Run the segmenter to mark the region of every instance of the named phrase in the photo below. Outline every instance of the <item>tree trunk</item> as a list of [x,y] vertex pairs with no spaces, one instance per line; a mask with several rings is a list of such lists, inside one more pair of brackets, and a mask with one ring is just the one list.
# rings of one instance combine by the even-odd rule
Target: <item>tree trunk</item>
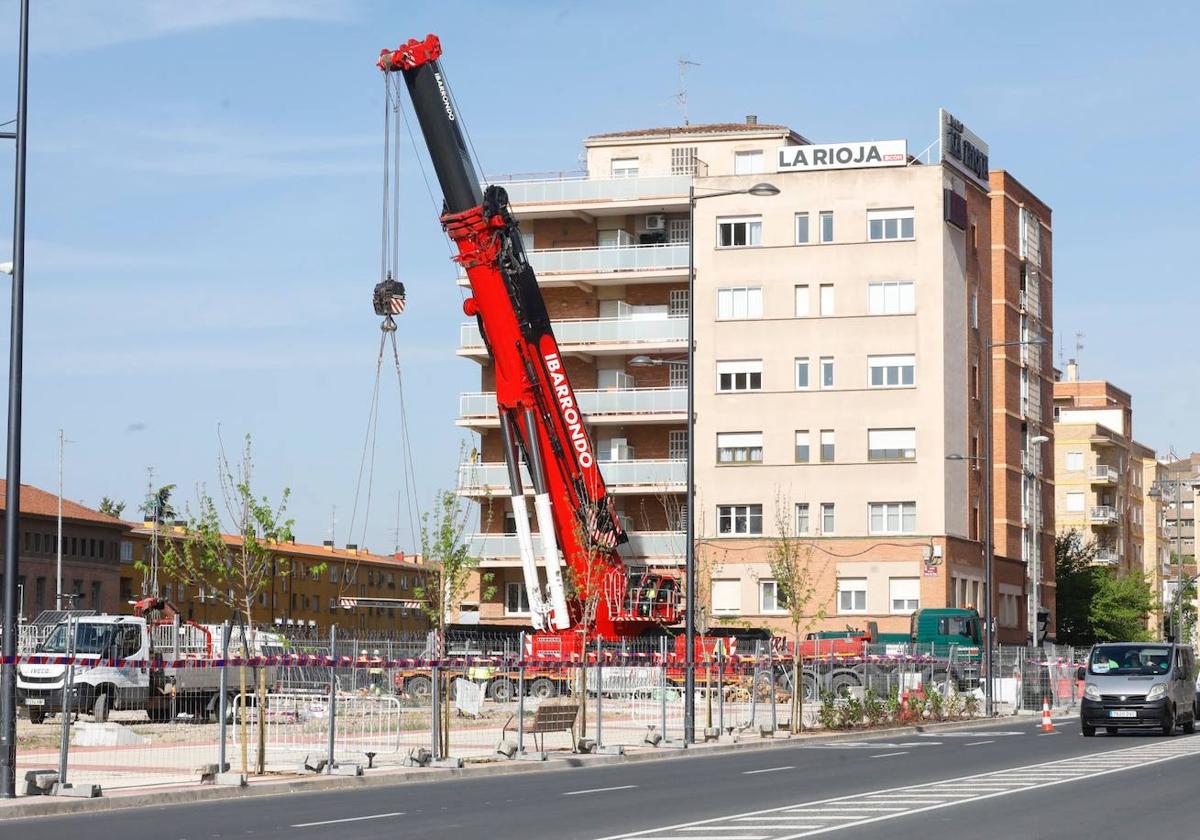
[[803,680],[802,657],[798,630],[794,635],[793,670],[792,684],[791,729],[791,734],[801,734],[803,727]]

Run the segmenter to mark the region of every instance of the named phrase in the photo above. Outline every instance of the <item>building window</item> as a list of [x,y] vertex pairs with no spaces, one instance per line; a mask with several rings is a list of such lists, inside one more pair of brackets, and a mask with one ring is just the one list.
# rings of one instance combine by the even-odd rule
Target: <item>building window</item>
[[834,503],[821,503],[821,530],[822,534],[830,535],[836,533],[835,522],[835,507]]
[[920,578],[889,578],[889,598],[891,614],[911,614],[920,608]]
[[794,291],[794,311],[795,317],[808,317],[810,314],[809,289],[809,285],[796,285]]
[[718,530],[719,535],[762,535],[762,504],[752,505],[722,505],[717,508]]
[[795,506],[795,527],[797,535],[807,535],[810,531],[810,516],[808,503],[797,503]]
[[835,314],[835,297],[834,286],[831,284],[821,284],[819,288],[819,311],[821,316],[831,316]]
[[723,248],[761,246],[762,228],[761,215],[752,217],[731,217],[718,219],[718,247]]
[[915,355],[899,355],[897,356],[874,356],[868,357],[869,376],[869,387],[876,388],[903,387],[915,385]]
[[798,390],[804,390],[810,388],[810,365],[809,358],[795,358],[795,388]]
[[748,360],[744,361],[717,361],[718,392],[746,391],[756,391],[761,390],[763,364],[761,360]]
[[668,430],[668,458],[674,460],[682,460],[687,458],[687,430]]
[[527,592],[523,583],[510,581],[506,583],[505,615],[529,615],[531,610]]
[[915,460],[916,439],[915,428],[905,429],[868,429],[868,461],[908,461]]
[[785,592],[778,586],[776,580],[760,580],[759,585],[759,607],[760,613],[778,613],[785,612],[787,608]]
[[717,433],[717,462],[726,464],[737,463],[761,463],[763,458],[763,432],[748,432],[744,433]]
[[689,313],[689,291],[686,289],[672,289],[669,294],[668,317],[675,318],[686,318]]
[[762,317],[762,287],[730,287],[718,289],[717,296],[717,319],[754,319]]
[[819,213],[820,239],[820,243],[833,243],[833,215],[832,211],[823,211]]
[[714,614],[739,614],[740,610],[741,581],[737,579],[714,579],[711,584],[712,600],[712,609]]
[[867,211],[868,235],[868,241],[914,239],[914,208],[901,208],[886,210],[871,210]]
[[869,314],[875,315],[892,314],[910,314],[915,312],[915,287],[913,281],[882,281],[869,283],[868,291],[869,303]]
[[1085,509],[1085,494],[1082,492],[1066,492],[1066,511],[1070,513],[1083,513]]
[[694,146],[676,147],[671,149],[671,175],[691,175],[695,173],[698,147]]
[[1082,471],[1084,467],[1083,452],[1066,452],[1066,469],[1069,471]]
[[741,151],[735,152],[735,164],[734,175],[743,175],[758,174],[764,172],[764,153],[760,150],[755,151]]
[[628,157],[626,158],[613,158],[611,161],[611,177],[615,179],[620,178],[634,178],[639,176],[639,159],[636,157]]
[[834,430],[821,430],[820,435],[820,460],[823,462],[832,462],[835,458],[835,434]]
[[688,219],[669,219],[667,223],[668,242],[674,244],[686,244],[690,239],[690,224]]
[[828,389],[834,387],[834,361],[833,357],[820,357],[821,389]]
[[869,504],[869,534],[911,534],[916,532],[916,502],[875,502]]
[[123,563],[133,563],[133,549],[132,542],[124,539],[120,544],[120,561]]
[[810,240],[809,223],[809,213],[795,213],[795,238],[796,244],[808,244]]
[[810,460],[810,435],[809,430],[799,430],[795,432],[795,463],[808,463]]
[[838,591],[838,612],[842,614],[863,613],[867,612],[867,586],[865,578],[839,578],[837,583]]
[[978,288],[976,287],[972,289],[971,300],[971,324],[972,328],[977,330],[979,327],[979,309]]
[[672,361],[668,363],[668,386],[671,388],[686,388],[688,385],[688,368],[686,362],[678,362]]

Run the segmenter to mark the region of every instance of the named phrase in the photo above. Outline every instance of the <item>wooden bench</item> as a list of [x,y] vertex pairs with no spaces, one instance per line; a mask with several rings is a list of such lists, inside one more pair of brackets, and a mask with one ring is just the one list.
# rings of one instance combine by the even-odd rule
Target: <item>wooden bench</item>
[[[570,731],[572,738],[572,751],[576,750],[575,725],[580,705],[576,702],[560,703],[544,703],[537,707],[533,717],[523,722],[523,730],[525,734],[533,735],[538,749],[544,752],[544,735],[548,733],[565,732]],[[506,735],[509,729],[518,719],[514,713],[503,726],[502,738]]]

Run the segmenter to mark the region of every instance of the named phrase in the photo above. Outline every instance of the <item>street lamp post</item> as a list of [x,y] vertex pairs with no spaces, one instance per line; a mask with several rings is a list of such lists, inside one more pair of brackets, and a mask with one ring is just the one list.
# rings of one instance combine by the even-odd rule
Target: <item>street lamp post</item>
[[984,663],[985,679],[984,683],[985,713],[989,717],[994,715],[993,653],[994,641],[994,613],[993,602],[994,580],[994,555],[993,536],[994,516],[992,499],[993,495],[992,410],[991,376],[992,350],[998,347],[1047,344],[1047,339],[1040,337],[1032,339],[996,342],[988,341],[983,346],[986,356],[981,378],[984,446],[981,456],[956,454],[946,456],[948,460],[966,460],[983,461],[985,470],[983,493],[984,529],[983,533],[984,545]]
[[1167,619],[1170,623],[1172,637],[1177,641],[1181,638],[1179,630],[1181,605],[1181,591],[1185,585],[1183,579],[1182,526],[1182,513],[1183,489],[1194,487],[1194,480],[1176,478],[1174,479],[1161,479],[1153,483],[1150,492],[1150,496],[1164,501],[1169,487],[1175,507],[1176,576],[1177,588]]
[[[694,485],[694,436],[695,422],[694,399],[695,390],[694,377],[694,278],[695,205],[698,200],[735,195],[751,195],[757,197],[767,197],[779,194],[779,188],[767,182],[760,182],[746,189],[726,190],[697,194],[695,184],[689,185],[688,288],[688,332],[686,361],[688,378],[687,395],[687,420],[685,558],[685,688],[684,739],[686,743],[695,743],[695,645],[696,585],[694,517],[695,500]],[[670,362],[638,355],[629,361],[634,365],[662,365]]]

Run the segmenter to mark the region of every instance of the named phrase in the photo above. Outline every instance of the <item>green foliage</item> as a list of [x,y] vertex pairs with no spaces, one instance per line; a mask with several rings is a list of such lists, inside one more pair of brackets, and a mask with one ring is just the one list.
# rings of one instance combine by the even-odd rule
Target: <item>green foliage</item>
[[[202,489],[198,490],[197,511],[188,516],[184,536],[163,540],[161,552],[162,571],[169,578],[191,586],[205,586],[221,596],[232,609],[240,612],[245,623],[253,629],[255,601],[274,575],[288,574],[288,559],[277,551],[276,546],[292,541],[294,520],[285,517],[290,491],[284,488],[277,506],[264,496],[257,496],[252,484],[253,470],[251,439],[247,434],[238,464],[231,465],[222,448],[217,462],[221,492],[219,502]],[[170,509],[169,498],[174,485],[167,485],[156,494],[159,512]]]
[[[162,486],[151,494],[139,509],[147,518],[161,522],[175,520],[178,514],[171,500],[173,492],[176,488],[175,484]],[[224,461],[223,452],[220,460]]]
[[126,502],[118,502],[107,496],[103,496],[99,503],[97,509],[101,513],[116,518],[120,518],[126,506]]
[[865,692],[863,704],[863,713],[866,719],[867,724],[871,726],[878,726],[887,721],[888,716],[888,712],[884,702],[875,691],[869,689]]
[[1147,630],[1147,620],[1157,609],[1155,595],[1148,581],[1139,575],[1129,574],[1121,575],[1111,568],[1093,565],[1097,549],[1094,543],[1086,543],[1079,531],[1073,529],[1056,537],[1057,638],[1060,643],[1085,647],[1100,641],[1147,640],[1153,635]]
[[885,711],[888,719],[893,721],[898,720],[902,717],[903,710],[898,686],[893,686],[884,704]]
[[823,728],[827,730],[832,730],[838,728],[839,718],[838,706],[836,699],[832,693],[828,691],[823,691],[820,696],[820,704],[818,710],[818,721]]
[[925,717],[926,699],[917,692],[912,691],[904,701],[901,713],[901,718],[910,721],[920,721]]
[[[439,491],[436,495],[433,508],[422,515],[420,533],[422,560],[426,567],[426,573],[420,585],[415,588],[415,594],[422,602],[422,609],[434,629],[440,633],[449,622],[454,610],[465,594],[473,571],[479,566],[480,558],[471,556],[468,543],[464,540],[471,511],[455,491]],[[486,600],[494,597],[495,589],[490,575],[481,581],[481,599]]]
[[930,718],[936,721],[941,721],[946,719],[946,713],[945,700],[940,692],[935,690],[928,695],[927,700],[928,711]]
[[963,712],[967,718],[975,718],[979,713],[979,699],[974,693],[965,695],[963,705]]
[[862,723],[864,715],[864,703],[854,696],[843,699],[838,708],[838,728],[843,729],[852,729]]

